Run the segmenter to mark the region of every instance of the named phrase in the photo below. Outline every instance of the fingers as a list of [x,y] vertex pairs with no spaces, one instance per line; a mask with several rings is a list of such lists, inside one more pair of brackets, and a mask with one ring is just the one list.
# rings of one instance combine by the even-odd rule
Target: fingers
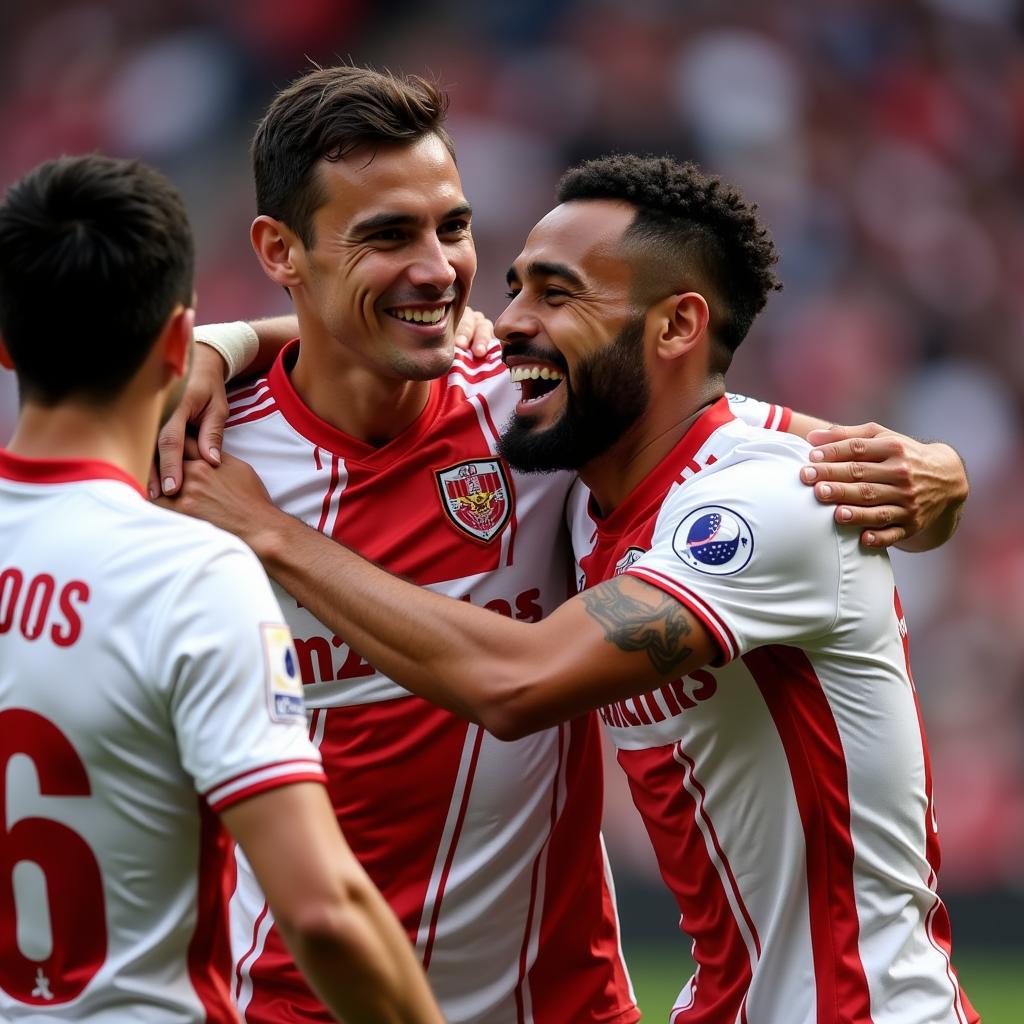
[[[814,484],[814,495],[820,503],[841,506],[851,506],[858,509],[896,509],[900,519],[909,519],[916,515],[918,511],[914,497],[898,486],[871,482],[852,483],[818,482]],[[848,519],[844,522],[862,522],[862,520]]]
[[228,411],[227,403],[211,401],[204,412],[199,423],[198,432],[198,450],[199,456],[212,465],[217,466],[221,463],[222,453],[223,430]]
[[812,446],[818,446],[845,441],[856,438],[872,438],[884,432],[887,429],[876,423],[872,422],[858,425],[848,426],[833,424],[826,428],[819,428],[809,431],[806,438]]
[[467,308],[455,332],[455,344],[458,349],[471,351],[474,356],[479,357],[486,355],[494,342],[493,323],[480,312]]
[[181,483],[181,471],[186,425],[189,414],[183,402],[160,431],[157,443],[157,469],[160,491],[167,496],[176,493]]
[[472,343],[473,354],[478,357],[484,357],[495,343],[493,323],[482,314],[478,314],[478,320]]
[[467,307],[455,331],[454,342],[457,349],[466,350],[470,349],[476,328],[477,320],[480,315],[475,311]]
[[908,537],[908,531],[899,525],[885,529],[879,530],[867,530],[863,531],[860,538],[863,546],[871,548],[887,548],[899,543]]

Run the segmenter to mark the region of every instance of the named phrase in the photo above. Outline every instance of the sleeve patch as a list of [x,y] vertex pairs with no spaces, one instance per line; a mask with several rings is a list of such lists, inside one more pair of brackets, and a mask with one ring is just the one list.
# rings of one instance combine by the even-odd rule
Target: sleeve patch
[[277,722],[305,722],[305,711],[302,682],[298,670],[297,660],[289,628],[282,624],[263,623],[260,628],[265,662],[268,707],[271,718]]
[[673,536],[672,546],[675,553],[686,565],[699,572],[712,575],[732,575],[742,570],[749,562],[754,549],[753,535],[748,523],[740,514],[722,506],[711,505],[699,508],[688,514],[678,525]]

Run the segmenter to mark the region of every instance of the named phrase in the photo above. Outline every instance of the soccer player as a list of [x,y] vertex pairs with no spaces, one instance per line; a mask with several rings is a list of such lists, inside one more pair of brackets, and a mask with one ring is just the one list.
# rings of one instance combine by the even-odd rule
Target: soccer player
[[579,469],[581,481],[568,502],[581,592],[536,624],[491,615],[399,580],[273,507],[252,471],[238,460],[190,468],[179,504],[246,536],[276,580],[382,672],[509,740],[599,707],[694,948],[697,971],[681,992],[672,1020],[904,1024],[977,1021],[949,962],[949,918],[935,891],[938,849],[929,763],[909,665],[906,626],[885,552],[861,547],[857,528],[840,527],[797,480],[808,448],[793,437],[749,427],[734,417],[724,396],[726,371],[736,348],[776,283],[774,246],[739,193],[691,166],[668,160],[615,157],[585,163],[562,179],[558,206],[535,227],[509,274],[512,301],[495,326],[521,397],[499,449],[520,470]]
[[[256,131],[253,152],[258,211],[251,238],[264,271],[294,299],[301,341],[285,349],[264,380],[232,392],[223,448],[255,464],[284,513],[354,545],[393,570],[459,600],[525,621],[537,621],[567,597],[572,559],[559,522],[569,483],[512,476],[496,454],[498,424],[512,411],[512,395],[501,359],[453,359],[453,338],[476,268],[470,216],[443,123],[445,100],[431,85],[344,66],[309,73],[277,96]],[[417,950],[443,1011],[452,1022],[626,1024],[639,1018],[621,956],[612,892],[599,830],[602,806],[599,722],[591,715],[510,744],[408,692],[355,653],[340,634],[279,589],[311,715],[310,735],[322,754],[334,811],[352,849],[399,917]],[[323,1019],[324,1011],[295,968],[256,878],[242,859],[231,909],[238,1005],[249,1023]]]
[[142,489],[159,426],[181,394],[191,342],[193,243],[183,204],[166,179],[142,165],[91,155],[44,163],[10,188],[0,211],[0,327],[3,363],[16,371],[22,404],[13,440],[0,454],[0,889],[0,1018],[6,1021],[225,1022],[238,1020],[230,994],[225,827],[244,848],[295,958],[328,1007],[349,1022],[438,1024],[442,1019],[400,926],[338,833],[324,786],[320,756],[308,740],[294,649],[269,585],[252,554],[233,537],[149,504]]

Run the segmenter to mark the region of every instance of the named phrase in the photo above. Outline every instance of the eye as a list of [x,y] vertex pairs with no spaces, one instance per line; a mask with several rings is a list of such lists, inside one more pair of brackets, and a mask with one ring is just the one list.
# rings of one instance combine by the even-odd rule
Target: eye
[[561,289],[550,287],[544,289],[543,298],[548,301],[564,299],[569,297],[569,293]]
[[510,300],[514,300],[518,295],[522,289],[518,289],[516,290],[510,290],[505,292],[505,297]]
[[373,233],[367,236],[367,241],[378,242],[399,242],[404,240],[405,236],[403,230],[396,228],[387,228]]
[[471,227],[470,220],[459,218],[444,223],[439,230],[439,234],[462,234],[470,231]]

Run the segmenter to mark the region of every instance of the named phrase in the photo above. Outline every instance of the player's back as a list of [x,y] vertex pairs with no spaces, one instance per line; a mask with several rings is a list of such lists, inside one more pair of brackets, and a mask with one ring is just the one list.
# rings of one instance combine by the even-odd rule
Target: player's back
[[229,969],[224,884],[226,836],[213,813],[252,782],[254,764],[269,754],[243,742],[233,751],[238,716],[253,713],[241,693],[235,710],[200,679],[197,664],[224,678],[219,660],[232,657],[231,642],[209,612],[210,580],[216,577],[226,600],[231,579],[259,593],[260,577],[251,553],[220,531],[150,505],[127,476],[103,464],[21,460],[0,451],[0,760],[0,818],[8,827],[0,842],[0,1019],[155,1022],[236,1019],[224,982]]

